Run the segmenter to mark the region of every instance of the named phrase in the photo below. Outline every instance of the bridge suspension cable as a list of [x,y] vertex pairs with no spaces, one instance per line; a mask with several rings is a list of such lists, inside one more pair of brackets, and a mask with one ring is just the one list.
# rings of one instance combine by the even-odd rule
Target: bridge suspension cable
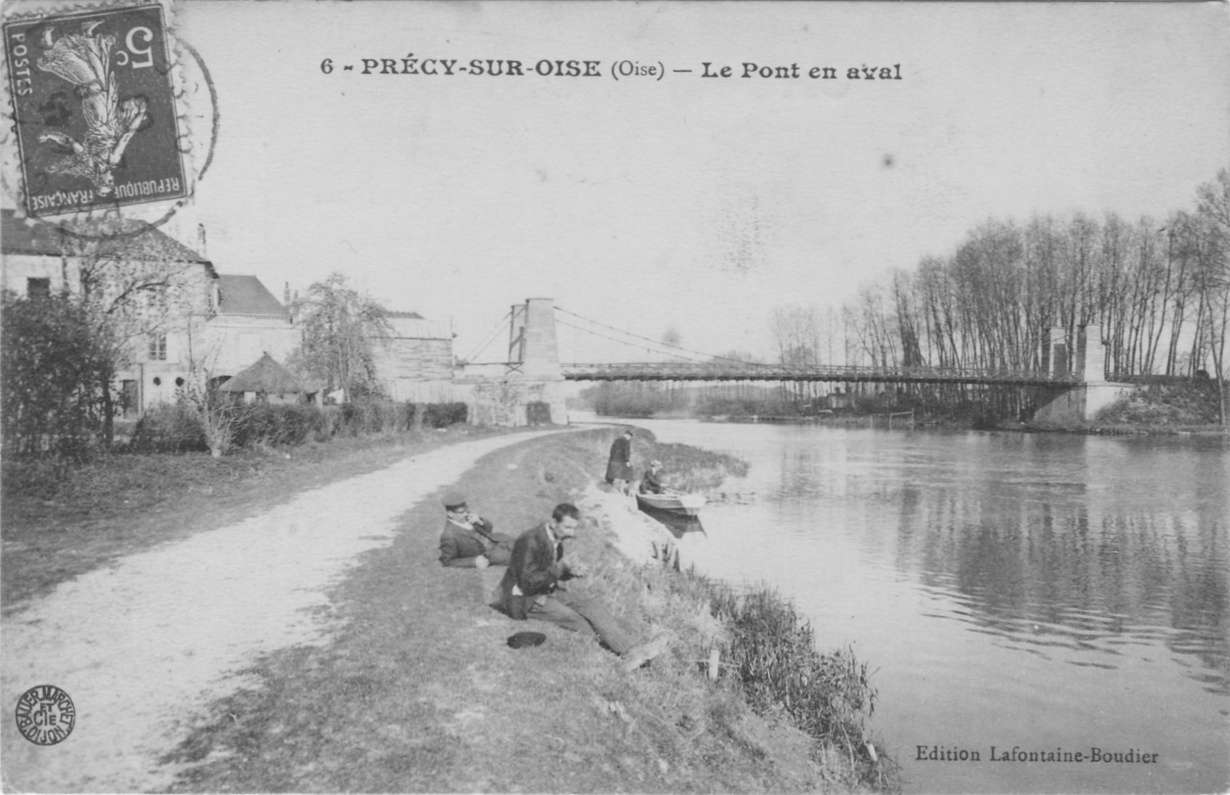
[[[686,356],[668,351],[651,349],[642,344],[627,341],[596,331],[569,322],[560,318],[556,318],[556,324],[575,329],[599,338],[615,342],[623,345],[652,353],[657,353],[671,356],[691,362],[696,362],[696,359]],[[660,346],[664,344],[661,343],[654,343]]]
[[[719,356],[655,340],[651,338],[611,326],[585,317],[557,305],[555,309],[557,313],[561,312],[591,324],[651,343],[662,348],[667,348],[696,356],[703,357],[703,361],[722,361],[736,363],[746,366],[754,366],[758,363],[750,363],[728,357]],[[639,347],[646,350],[651,350],[627,341],[603,335],[589,329],[584,329],[561,320],[557,316],[557,322],[603,338],[610,339],[630,347]],[[694,361],[691,357],[669,351],[663,350],[658,352],[684,359]]]
[[508,322],[510,318],[512,310],[510,309],[500,320],[484,340],[478,345],[465,357],[464,361],[470,362],[474,362],[477,356],[485,350],[494,340],[499,332],[503,329],[508,328]]

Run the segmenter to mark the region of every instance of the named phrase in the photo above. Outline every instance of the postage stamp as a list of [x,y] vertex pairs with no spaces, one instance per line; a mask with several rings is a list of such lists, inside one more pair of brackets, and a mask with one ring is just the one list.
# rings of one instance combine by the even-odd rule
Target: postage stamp
[[155,4],[56,14],[6,22],[3,27],[10,95],[25,210],[32,216],[47,216],[184,198],[190,189],[185,169],[164,7]]

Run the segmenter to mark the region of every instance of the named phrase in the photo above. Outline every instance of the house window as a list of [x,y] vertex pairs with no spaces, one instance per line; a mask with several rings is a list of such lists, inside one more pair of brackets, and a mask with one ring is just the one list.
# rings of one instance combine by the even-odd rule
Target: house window
[[148,359],[152,361],[165,361],[167,358],[167,340],[166,335],[151,335],[149,343]]
[[51,293],[51,286],[49,278],[27,278],[27,298],[32,299],[49,298]]

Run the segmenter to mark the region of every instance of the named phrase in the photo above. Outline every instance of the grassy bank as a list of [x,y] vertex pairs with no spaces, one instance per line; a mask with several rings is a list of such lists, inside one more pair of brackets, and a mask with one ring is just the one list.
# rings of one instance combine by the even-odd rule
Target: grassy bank
[[[217,703],[168,762],[194,763],[174,788],[181,791],[431,791],[630,792],[798,791],[892,788],[891,763],[872,761],[860,734],[845,746],[816,739],[823,731],[858,732],[871,695],[852,660],[815,654],[808,629],[769,595],[748,599],[695,575],[639,565],[615,553],[606,517],[588,514],[577,541],[579,554],[592,570],[583,587],[603,600],[643,641],[666,633],[672,640],[669,650],[647,668],[625,673],[616,658],[591,640],[549,625],[516,623],[485,606],[502,570],[444,570],[435,559],[443,510],[431,499],[404,514],[393,546],[367,553],[333,593],[335,630],[326,645],[288,649],[264,658],[249,672],[259,684]],[[557,502],[577,499],[603,470],[613,430],[565,434],[508,448],[485,457],[454,486],[470,494],[472,506],[495,521],[497,531],[520,532],[545,518]],[[791,687],[816,694],[828,704],[807,710],[819,730],[808,734],[774,692],[771,679],[805,660]],[[543,631],[548,639],[541,647],[513,650],[504,643],[509,634],[524,629]],[[640,453],[673,460],[684,452],[654,445],[644,436],[636,443]],[[714,682],[705,676],[709,648],[722,648],[722,675]],[[687,454],[715,474],[730,463],[694,451]],[[778,644],[762,632],[770,615],[779,625]]]
[[231,524],[286,500],[298,492],[343,478],[381,468],[403,457],[467,439],[501,431],[458,425],[442,430],[337,439],[287,448],[242,450],[216,460],[206,452],[133,454],[115,454],[77,465],[53,461],[5,461],[0,486],[0,529],[3,545],[0,567],[0,603],[6,612],[24,600],[47,593],[58,584],[126,555],[207,530]]

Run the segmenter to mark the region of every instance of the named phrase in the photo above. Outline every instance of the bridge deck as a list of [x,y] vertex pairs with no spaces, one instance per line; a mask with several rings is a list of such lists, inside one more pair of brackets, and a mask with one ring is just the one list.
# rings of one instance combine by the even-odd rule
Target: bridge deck
[[830,365],[808,366],[791,366],[752,364],[683,363],[561,364],[564,379],[578,381],[796,381],[907,383],[954,383],[1029,386],[1070,386],[1081,382],[1072,374],[1058,376],[1032,371],[984,369],[915,367],[884,368]]

